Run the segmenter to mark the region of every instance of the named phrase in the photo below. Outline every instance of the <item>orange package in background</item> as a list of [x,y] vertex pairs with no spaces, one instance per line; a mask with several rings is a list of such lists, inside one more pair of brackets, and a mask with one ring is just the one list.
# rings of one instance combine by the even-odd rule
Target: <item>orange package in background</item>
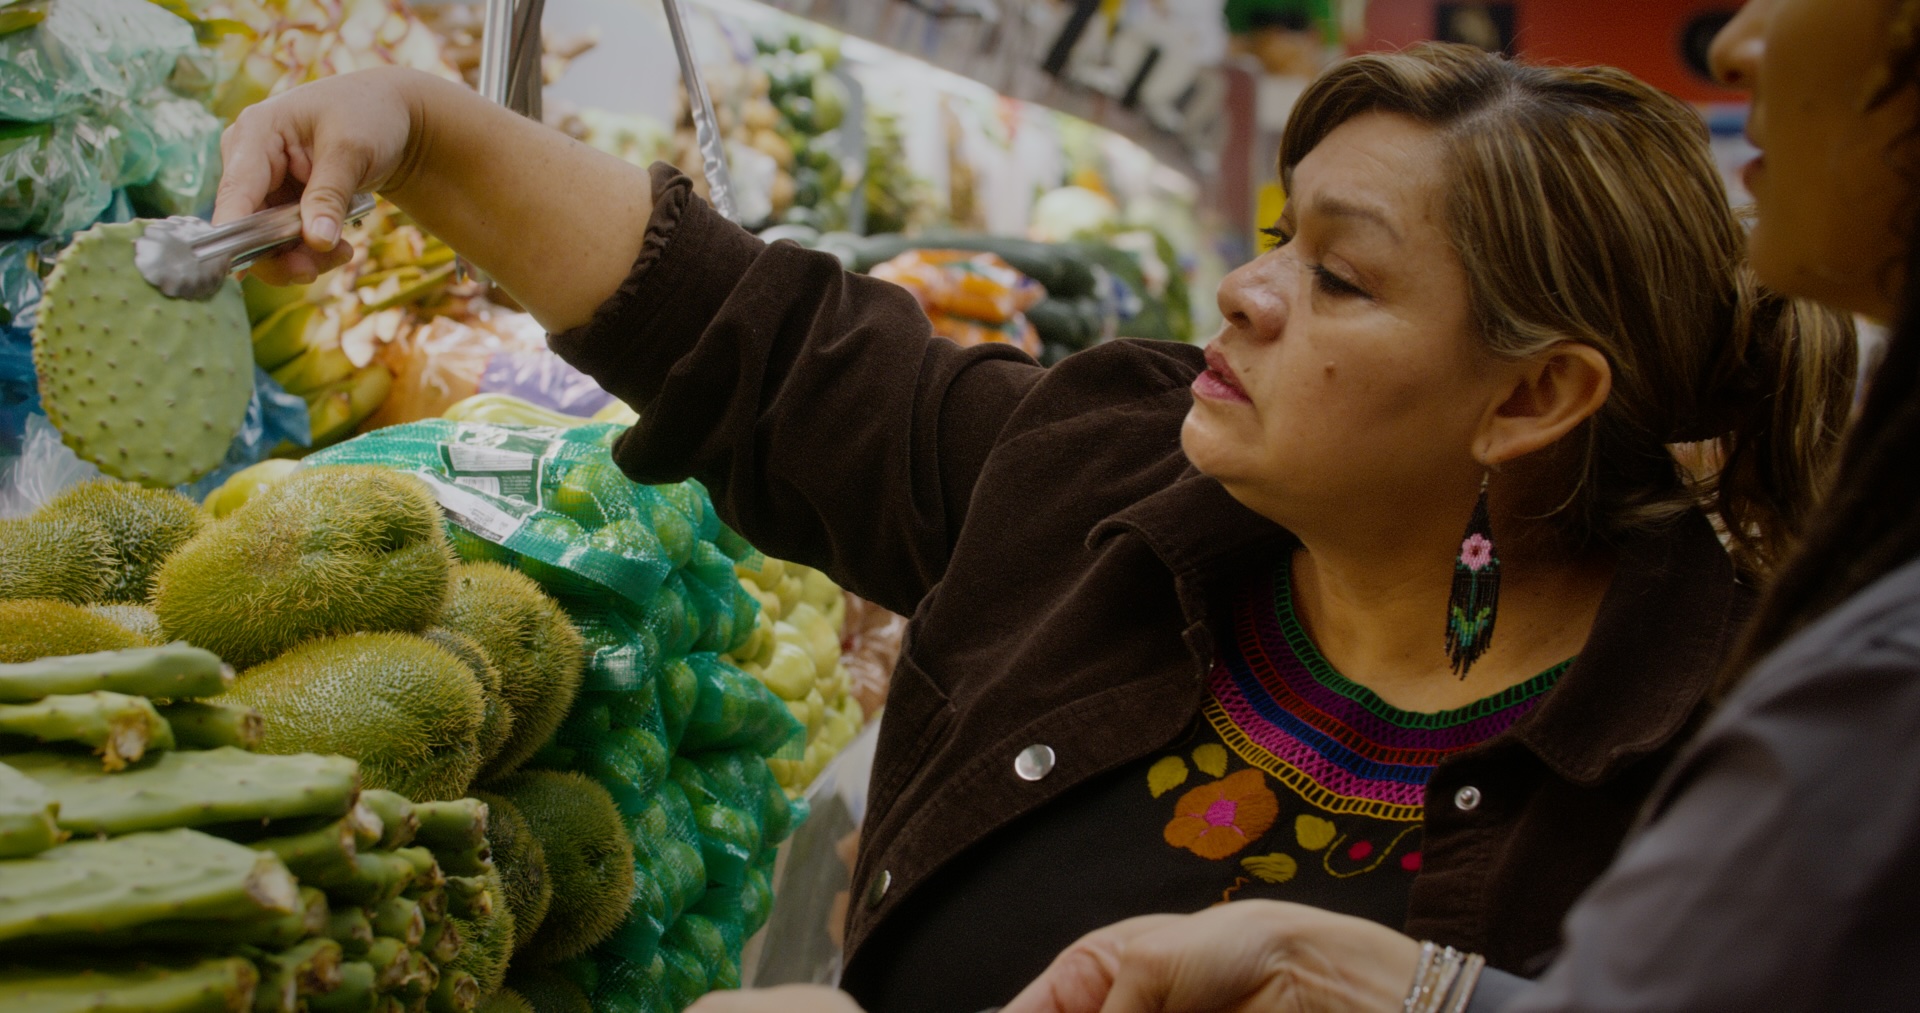
[[898,284],[912,292],[933,323],[935,333],[966,346],[990,342],[1011,343],[1037,357],[1042,347],[1036,332],[1023,313],[1045,297],[1045,289],[994,254],[951,250],[911,250],[872,268],[870,275]]
[[846,616],[843,638],[843,664],[849,674],[852,694],[861,705],[866,718],[870,721],[885,703],[891,675],[901,653],[907,619],[846,591]]

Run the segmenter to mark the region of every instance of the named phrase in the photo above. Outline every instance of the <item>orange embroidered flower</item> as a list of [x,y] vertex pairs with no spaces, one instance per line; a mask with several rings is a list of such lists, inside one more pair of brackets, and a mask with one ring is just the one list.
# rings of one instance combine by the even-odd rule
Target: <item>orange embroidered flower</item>
[[1191,789],[1176,803],[1176,814],[1165,828],[1164,839],[1174,847],[1185,848],[1204,858],[1218,860],[1228,857],[1264,835],[1277,819],[1279,807],[1277,798],[1266,785],[1264,775],[1256,769],[1248,768],[1223,779]]

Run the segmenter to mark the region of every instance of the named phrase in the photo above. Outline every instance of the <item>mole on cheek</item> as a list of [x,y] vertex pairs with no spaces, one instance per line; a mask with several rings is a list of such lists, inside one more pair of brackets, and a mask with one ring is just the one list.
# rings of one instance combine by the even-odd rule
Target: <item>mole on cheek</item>
[[1331,382],[1335,379],[1336,373],[1336,364],[1330,361],[1323,366],[1323,377],[1327,382]]

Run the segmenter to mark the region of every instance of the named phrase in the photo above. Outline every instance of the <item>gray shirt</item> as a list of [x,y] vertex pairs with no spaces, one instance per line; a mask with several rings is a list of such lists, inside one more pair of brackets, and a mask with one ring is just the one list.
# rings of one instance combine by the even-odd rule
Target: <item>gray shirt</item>
[[1566,919],[1564,950],[1538,984],[1491,974],[1476,996],[1475,1012],[1676,1011],[1691,1013],[1920,1010],[1920,560],[1887,576],[1781,647],[1760,665],[1680,756],[1649,803],[1644,823]]

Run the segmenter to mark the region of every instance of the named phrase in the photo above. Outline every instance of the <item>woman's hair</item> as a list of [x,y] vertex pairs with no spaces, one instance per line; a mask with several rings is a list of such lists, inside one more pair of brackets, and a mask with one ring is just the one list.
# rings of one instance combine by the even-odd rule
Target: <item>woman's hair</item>
[[[1898,222],[1905,227],[1906,252],[1898,316],[1883,360],[1872,376],[1863,408],[1841,456],[1833,493],[1811,520],[1802,549],[1786,563],[1765,596],[1722,680],[1723,693],[1745,675],[1760,658],[1851,596],[1920,555],[1920,171],[1915,149],[1920,147],[1920,121],[1902,139],[1902,151],[1888,153],[1912,182]],[[1894,21],[1893,52],[1869,106],[1873,107],[1920,86],[1920,0],[1903,0]]]
[[[1280,170],[1289,190],[1297,163],[1341,124],[1371,111],[1406,116],[1437,131],[1448,153],[1445,224],[1465,268],[1475,328],[1495,355],[1522,358],[1567,340],[1590,345],[1606,356],[1612,371],[1611,396],[1574,436],[1578,470],[1553,520],[1575,544],[1606,543],[1667,523],[1699,505],[1718,515],[1737,564],[1750,576],[1767,575],[1794,542],[1824,483],[1850,407],[1856,349],[1851,319],[1764,291],[1745,264],[1745,231],[1728,202],[1701,117],[1688,106],[1618,69],[1529,66],[1467,46],[1428,43],[1397,53],[1359,56],[1335,67],[1304,93],[1283,136]],[[1698,443],[1696,458],[1718,464],[1696,475],[1680,465],[1668,445]]]

